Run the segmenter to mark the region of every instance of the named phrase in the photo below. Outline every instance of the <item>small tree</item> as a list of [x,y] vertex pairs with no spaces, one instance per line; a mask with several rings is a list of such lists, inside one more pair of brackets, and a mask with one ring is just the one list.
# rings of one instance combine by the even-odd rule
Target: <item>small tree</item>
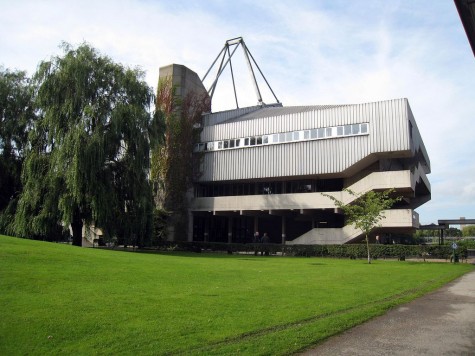
[[332,200],[338,208],[342,210],[346,218],[347,223],[351,224],[364,232],[366,240],[368,261],[369,265],[371,261],[369,243],[369,235],[374,227],[379,226],[379,222],[385,217],[383,211],[392,207],[397,201],[401,200],[401,197],[391,197],[391,196],[395,189],[391,189],[381,192],[373,191],[369,191],[363,194],[356,193],[349,189],[343,189],[355,198],[350,204],[344,204],[343,202],[328,194],[322,194]]

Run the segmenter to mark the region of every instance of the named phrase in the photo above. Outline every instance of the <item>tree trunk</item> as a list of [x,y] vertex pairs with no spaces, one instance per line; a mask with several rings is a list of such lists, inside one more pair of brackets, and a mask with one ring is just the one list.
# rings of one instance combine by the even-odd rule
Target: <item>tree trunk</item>
[[73,220],[71,223],[72,230],[73,234],[73,239],[72,244],[75,246],[82,246],[82,238],[83,222],[81,218],[81,214],[77,208],[73,214]]
[[368,264],[371,264],[370,252],[369,243],[369,239],[368,234],[366,234],[366,238],[367,250],[367,254]]

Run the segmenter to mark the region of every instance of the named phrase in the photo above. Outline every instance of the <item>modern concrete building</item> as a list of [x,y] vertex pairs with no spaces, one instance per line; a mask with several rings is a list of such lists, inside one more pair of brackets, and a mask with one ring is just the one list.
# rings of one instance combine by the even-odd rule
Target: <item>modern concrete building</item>
[[331,200],[320,193],[331,194],[345,203],[350,203],[353,197],[342,190],[347,187],[358,193],[393,188],[404,198],[398,205],[387,211],[381,227],[373,233],[383,238],[389,234],[411,232],[419,225],[418,214],[413,210],[430,199],[430,184],[426,176],[430,171],[429,159],[407,99],[397,99],[371,103],[285,107],[279,103],[204,114],[199,140],[196,144],[194,154],[199,156],[201,164],[189,202],[189,241],[251,242],[254,231],[268,232],[272,243],[301,244],[337,244],[355,242],[363,238],[362,232],[346,225],[344,217]]

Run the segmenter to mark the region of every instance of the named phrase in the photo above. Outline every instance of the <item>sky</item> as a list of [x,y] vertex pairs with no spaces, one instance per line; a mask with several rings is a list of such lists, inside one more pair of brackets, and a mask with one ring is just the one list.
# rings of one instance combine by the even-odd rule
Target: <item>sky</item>
[[[145,71],[147,84],[156,89],[160,67],[173,63],[186,65],[202,78],[228,39],[242,36],[277,97],[286,106],[299,105],[352,104],[407,97],[431,161],[431,173],[428,177],[431,183],[432,200],[417,209],[422,224],[437,223],[437,219],[475,218],[475,60],[453,1],[447,0],[422,1],[406,0],[381,1],[363,0],[264,1],[216,0],[187,1],[173,0],[42,0],[0,0],[0,67],[23,70],[32,76],[40,62],[62,54],[60,44],[64,41],[74,46],[86,42],[116,62]],[[239,50],[233,58],[240,107],[255,105],[257,101],[242,54]],[[235,108],[228,74],[219,81],[213,101],[213,111]],[[263,90],[263,100],[267,103],[276,102],[268,90]]]

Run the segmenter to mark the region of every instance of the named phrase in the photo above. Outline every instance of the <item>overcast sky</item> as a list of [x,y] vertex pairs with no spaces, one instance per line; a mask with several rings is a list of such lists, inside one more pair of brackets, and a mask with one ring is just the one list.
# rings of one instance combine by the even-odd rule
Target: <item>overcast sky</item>
[[[280,101],[285,105],[346,104],[369,102],[404,97],[408,98],[431,160],[432,172],[428,177],[432,186],[432,200],[418,209],[421,224],[436,223],[439,218],[475,218],[475,61],[453,1],[448,0],[424,1],[405,0],[379,1],[363,0],[327,1],[230,1],[226,0],[202,1],[109,0],[49,1],[0,0],[0,64],[6,68],[26,70],[32,76],[39,62],[61,53],[59,46],[63,40],[75,46],[85,41],[115,61],[131,67],[139,67],[146,71],[146,81],[156,89],[159,67],[173,63],[184,64],[203,77],[227,39],[242,36]],[[255,105],[257,101],[244,66],[241,52],[236,52],[236,75],[243,91],[238,93],[240,106]],[[233,109],[234,97],[223,79],[213,102],[213,110]],[[264,102],[274,102],[268,92],[264,92]]]

